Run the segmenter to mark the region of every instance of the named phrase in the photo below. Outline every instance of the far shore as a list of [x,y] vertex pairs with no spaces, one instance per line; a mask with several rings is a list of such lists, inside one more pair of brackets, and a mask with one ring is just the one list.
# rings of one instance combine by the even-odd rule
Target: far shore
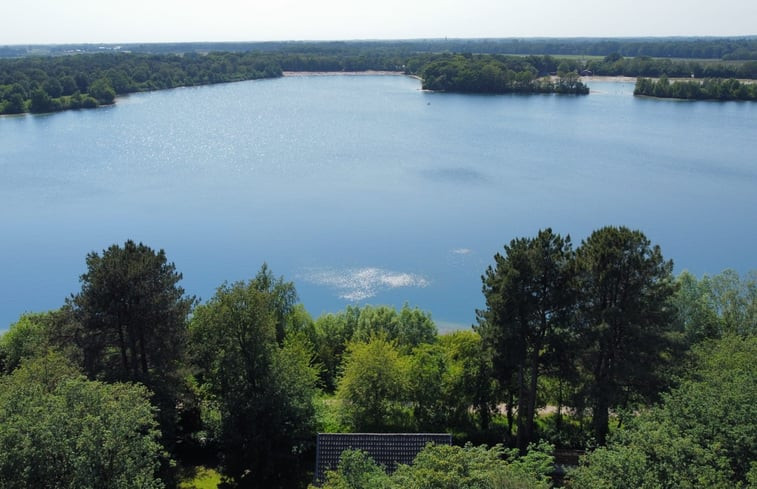
[[369,70],[364,71],[285,71],[281,74],[286,77],[297,76],[337,76],[341,75],[354,76],[391,75],[392,76],[407,75],[402,71],[391,71]]
[[[397,71],[365,70],[366,71],[285,71],[281,74],[286,77],[309,76],[373,76],[378,75],[387,76],[408,76],[413,78],[420,79],[417,75],[411,75],[401,71]],[[593,82],[635,83],[638,78],[648,78],[656,81],[659,77],[642,77],[620,76],[580,76],[580,81],[584,83]],[[679,81],[703,81],[705,78],[693,78],[681,77],[679,78],[670,78],[670,82]],[[757,80],[743,79],[738,79],[739,82],[746,83],[757,83]]]
[[[631,83],[635,83],[638,78],[647,78],[653,80],[658,80],[660,77],[638,76],[640,77],[617,76],[581,76],[580,79],[584,83],[593,81],[598,82],[608,82]],[[691,81],[697,81],[702,82],[708,78],[673,77],[669,77],[670,82],[684,81],[682,82]],[[757,83],[757,80],[749,79],[736,79],[741,83]]]

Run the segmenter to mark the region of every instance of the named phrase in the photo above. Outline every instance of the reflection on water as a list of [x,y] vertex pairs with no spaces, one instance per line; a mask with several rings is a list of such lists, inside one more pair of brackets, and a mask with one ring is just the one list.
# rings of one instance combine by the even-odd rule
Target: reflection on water
[[403,272],[398,272],[370,267],[354,269],[319,269],[305,271],[301,276],[307,282],[317,285],[326,286],[335,290],[341,298],[353,302],[366,300],[374,297],[381,292],[393,289],[413,287],[423,288],[430,285],[430,281],[419,275]]

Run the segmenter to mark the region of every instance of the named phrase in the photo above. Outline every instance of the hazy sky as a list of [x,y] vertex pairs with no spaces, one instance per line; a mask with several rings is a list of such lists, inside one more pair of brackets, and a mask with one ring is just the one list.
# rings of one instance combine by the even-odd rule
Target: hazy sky
[[69,43],[98,43],[350,39],[387,39],[465,37],[673,36],[686,35],[712,36],[757,34],[757,0],[591,0],[267,0],[132,0],[125,2],[110,0],[3,0],[1,15],[0,44]]

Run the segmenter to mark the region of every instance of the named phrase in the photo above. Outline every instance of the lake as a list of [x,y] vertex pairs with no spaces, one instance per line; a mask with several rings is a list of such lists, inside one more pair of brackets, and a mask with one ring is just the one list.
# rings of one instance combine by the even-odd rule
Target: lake
[[623,225],[642,230],[681,271],[714,274],[731,267],[742,273],[757,267],[757,102],[687,102],[633,98],[631,84],[591,82],[591,96],[519,95],[481,96],[421,92],[419,81],[403,76],[305,76],[145,93],[122,98],[115,107],[48,115],[0,117],[0,329],[4,329],[26,311],[42,311],[60,307],[67,296],[78,291],[86,254],[131,239],[165,251],[184,276],[182,283],[187,292],[208,300],[220,283],[249,279],[266,261],[275,274],[294,281],[302,302],[314,317],[353,304],[409,304],[429,311],[442,329],[470,326],[483,302],[480,276],[504,244],[547,227],[572,237],[575,245],[602,225]]

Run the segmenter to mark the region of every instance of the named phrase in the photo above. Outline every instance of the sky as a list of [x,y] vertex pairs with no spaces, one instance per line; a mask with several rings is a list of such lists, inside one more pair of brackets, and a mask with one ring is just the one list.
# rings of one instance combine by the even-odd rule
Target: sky
[[0,45],[27,44],[227,41],[386,39],[514,37],[618,37],[657,36],[733,36],[757,34],[757,0],[603,0],[265,0],[132,0],[125,2],[110,0],[3,0]]

